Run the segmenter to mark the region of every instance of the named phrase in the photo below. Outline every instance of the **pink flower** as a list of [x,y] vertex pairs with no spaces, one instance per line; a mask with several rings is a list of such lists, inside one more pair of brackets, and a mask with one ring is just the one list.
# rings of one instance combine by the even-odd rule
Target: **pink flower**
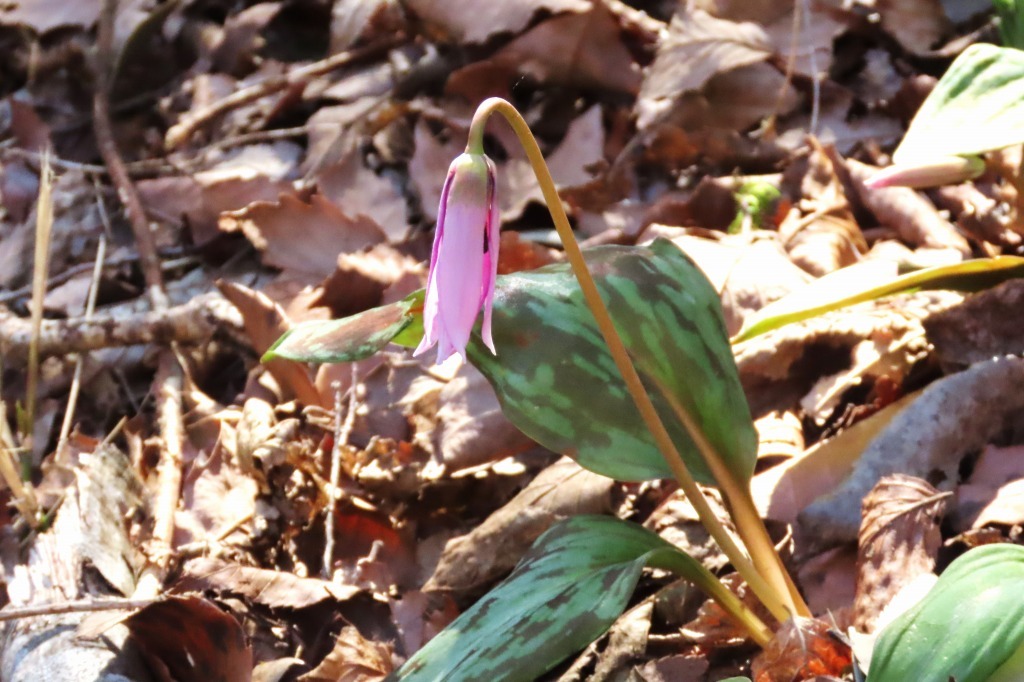
[[438,365],[455,353],[466,359],[465,349],[478,313],[483,308],[484,315],[481,336],[488,348],[495,353],[491,332],[491,314],[496,275],[500,228],[496,199],[496,175],[493,163],[483,154],[463,153],[452,162],[442,192],[428,278],[424,307],[424,335],[413,355],[419,355],[438,344]]

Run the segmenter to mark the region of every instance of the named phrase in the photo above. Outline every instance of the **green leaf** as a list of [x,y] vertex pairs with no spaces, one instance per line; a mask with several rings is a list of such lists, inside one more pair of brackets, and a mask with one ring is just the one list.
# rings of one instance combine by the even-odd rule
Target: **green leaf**
[[[647,432],[567,263],[502,277],[497,287],[491,326],[497,353],[494,357],[475,337],[467,355],[494,386],[505,415],[526,434],[549,449],[574,457],[583,467],[619,480],[665,479],[673,475]],[[757,440],[725,330],[718,295],[701,272],[679,248],[662,239],[647,247],[598,247],[585,254],[602,296],[638,370],[667,429],[695,479],[709,485],[716,485],[698,450],[657,388],[671,393],[695,416],[707,439],[723,457],[726,466],[740,482],[747,482],[753,473]]]
[[1020,49],[1024,49],[1024,2],[1020,0],[993,0],[992,3],[998,17],[998,25],[1003,46]]
[[645,563],[673,563],[673,569],[704,589],[718,582],[702,565],[649,530],[612,517],[583,515],[561,521],[541,536],[509,577],[460,616],[405,663],[403,667],[387,680],[409,682],[448,682],[458,680],[476,680],[496,682],[533,680],[600,636],[626,608]]
[[1006,280],[1024,276],[1024,258],[1013,256],[1001,256],[993,258],[971,260],[956,264],[932,267],[894,278],[882,284],[863,288],[861,282],[885,279],[896,274],[896,264],[882,261],[870,262],[845,268],[825,276],[787,296],[766,306],[747,318],[741,331],[732,338],[732,343],[738,343],[789,324],[811,318],[862,302],[924,290],[945,289],[967,291],[975,291],[988,288]]
[[[1024,547],[1006,544],[984,546],[971,550],[950,565],[924,599],[886,627],[875,644],[870,667],[869,682],[904,682],[908,680],[955,680],[959,682],[985,682],[1005,664],[1014,667],[1019,664],[1019,650],[1024,640],[1024,595],[1021,590],[1024,580]],[[1007,667],[1000,674],[1008,675]]]
[[903,165],[949,156],[974,155],[1024,142],[1024,51],[985,44],[977,44],[969,47],[957,57],[929,95],[914,118],[903,140],[893,155],[893,163]]
[[397,302],[338,320],[316,321],[298,324],[287,332],[270,347],[261,360],[265,362],[277,358],[316,363],[334,363],[358,360],[378,352],[391,342],[409,346],[416,346],[422,336],[422,312],[424,292],[420,290]]
[[[498,277],[491,328],[498,353],[494,357],[474,334],[467,355],[493,385],[507,417],[526,434],[549,449],[568,454],[588,469],[623,481],[667,478],[673,475],[649,435],[598,330],[569,266],[562,263],[535,271]],[[756,436],[728,342],[718,296],[699,269],[672,243],[660,240],[649,247],[600,247],[586,252],[599,287],[623,340],[647,385],[670,391],[699,420],[705,435],[740,482],[750,480],[756,455]],[[319,363],[350,361],[375,353],[391,341],[415,347],[422,335],[422,291],[402,301],[341,320],[300,324],[286,334],[264,356]],[[694,477],[703,484],[716,484],[695,446],[658,389],[651,397]]]

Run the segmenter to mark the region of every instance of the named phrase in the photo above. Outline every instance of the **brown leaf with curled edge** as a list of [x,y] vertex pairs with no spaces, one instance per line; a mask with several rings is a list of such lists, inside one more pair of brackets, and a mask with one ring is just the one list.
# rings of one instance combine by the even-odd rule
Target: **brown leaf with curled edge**
[[315,669],[300,676],[297,682],[379,682],[392,672],[394,668],[391,657],[391,645],[365,639],[354,626],[345,626],[336,638],[334,647]]
[[364,165],[362,155],[351,151],[341,161],[322,170],[317,175],[317,183],[320,193],[347,215],[356,216],[364,215],[370,217],[383,231],[391,243],[401,242],[409,230],[409,224],[405,201],[398,181],[375,173]]
[[942,493],[922,479],[901,474],[881,478],[863,501],[863,519],[859,535],[857,591],[854,604],[854,625],[863,632],[870,633],[881,611],[903,587],[921,574],[933,572],[937,554],[942,542],[939,524],[951,493]]
[[797,682],[816,679],[821,676],[844,677],[852,665],[852,655],[848,645],[830,634],[830,625],[821,620],[797,617],[785,622],[760,654],[753,660],[751,672],[754,682]]
[[243,596],[252,601],[273,608],[302,609],[332,599],[338,601],[345,601],[362,592],[359,588],[313,578],[302,578],[290,573],[239,565],[212,558],[203,557],[191,560],[185,564],[183,576],[176,587],[183,590],[211,590],[218,593],[229,593]]
[[169,597],[142,609],[128,618],[125,623],[159,678],[168,682],[249,682],[253,667],[252,652],[241,627],[235,618],[219,609],[210,601],[197,597]]
[[615,484],[613,480],[585,470],[571,460],[563,458],[540,473],[527,487],[468,534],[449,541],[435,572],[423,590],[443,590],[462,593],[472,592],[491,582],[513,568],[534,540],[558,520],[572,515],[604,513],[611,509],[611,492]]
[[463,5],[445,0],[406,0],[404,5],[436,32],[440,32],[449,40],[456,43],[482,43],[498,33],[516,33],[525,28],[536,13],[543,10],[555,14],[567,12],[578,13],[590,10],[593,4],[590,0],[504,0],[500,2],[479,3],[470,11]]
[[[261,355],[292,326],[282,308],[263,294],[236,283],[220,280],[216,283],[222,294],[242,313],[244,328],[257,355]],[[294,397],[304,404],[322,406],[323,401],[313,382],[308,369],[305,365],[294,361],[282,359],[274,359],[265,364],[267,369],[279,383],[283,389],[290,391]]]
[[308,204],[293,196],[282,195],[277,203],[257,202],[241,210],[222,214],[219,223],[220,229],[226,232],[242,232],[263,255],[264,264],[286,270],[297,270],[318,280],[334,273],[338,254],[357,252],[386,240],[385,234],[372,218],[362,215],[351,217],[321,195],[313,195]]
[[667,36],[661,43],[654,61],[646,70],[635,108],[638,116],[637,125],[643,131],[673,109],[684,93],[699,90],[716,74],[765,60],[773,51],[767,35],[760,26],[750,23],[739,23],[716,18],[705,12],[698,10],[675,15],[670,23]]

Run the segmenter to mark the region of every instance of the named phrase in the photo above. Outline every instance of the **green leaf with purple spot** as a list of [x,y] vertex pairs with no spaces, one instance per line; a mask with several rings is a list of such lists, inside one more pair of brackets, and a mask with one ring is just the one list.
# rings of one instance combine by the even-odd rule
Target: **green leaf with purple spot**
[[455,680],[485,680],[489,682],[532,681],[603,634],[626,608],[645,565],[651,564],[670,569],[705,590],[714,591],[717,581],[701,564],[649,530],[612,517],[582,515],[558,523],[539,538],[511,575],[412,656],[399,671],[387,678],[391,682],[449,682]]

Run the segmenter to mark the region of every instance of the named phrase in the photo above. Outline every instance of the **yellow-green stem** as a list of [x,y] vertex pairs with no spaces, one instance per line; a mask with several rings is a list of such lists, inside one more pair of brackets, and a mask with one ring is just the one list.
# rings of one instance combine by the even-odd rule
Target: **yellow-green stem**
[[758,598],[780,622],[787,620],[795,610],[788,590],[779,591],[769,584],[719,521],[684,463],[644,387],[595,284],[574,235],[541,151],[527,123],[512,105],[498,98],[489,98],[478,107],[469,131],[467,153],[483,153],[483,134],[486,121],[492,113],[499,113],[505,118],[517,136],[535,173],[567,257],[611,355],[641,416],[655,443],[687,498],[694,507],[702,523]]
[[811,613],[784,566],[756,509],[748,488],[737,480],[725,466],[712,445],[707,439],[693,416],[671,392],[659,385],[661,392],[701,453],[703,458],[716,481],[740,537],[749,551],[755,567],[777,593],[788,595],[787,606],[795,615],[810,617]]

